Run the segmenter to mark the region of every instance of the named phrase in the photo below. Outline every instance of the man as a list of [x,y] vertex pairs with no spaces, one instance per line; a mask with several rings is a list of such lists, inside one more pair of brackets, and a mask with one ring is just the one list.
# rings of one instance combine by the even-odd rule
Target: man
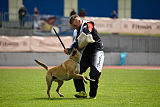
[[22,5],[19,10],[18,12],[19,16],[20,29],[21,28],[23,28],[25,23],[24,19],[27,13],[27,11],[24,6],[25,5]]
[[[79,48],[79,39],[78,39],[82,34],[86,35],[86,38],[89,35],[91,35],[94,41],[95,42],[89,43],[84,47],[83,46],[84,50],[82,49],[79,50],[83,50],[82,59],[81,57],[80,66],[80,74],[84,73],[90,66],[90,72],[89,74],[90,78],[95,80],[95,82],[90,82],[90,90],[89,94],[90,98],[96,98],[98,86],[99,78],[101,74],[102,66],[103,66],[104,58],[103,45],[101,40],[95,27],[93,22],[92,22],[81,20],[79,16],[77,15],[72,15],[69,21],[71,25],[75,30],[74,31],[74,40],[70,48],[67,48],[63,51],[67,54],[69,54],[73,48],[74,47]],[[77,94],[75,94],[75,97],[80,98],[86,98],[87,96],[87,95],[85,91],[85,87],[83,81],[83,80],[74,79],[75,89],[76,87]]]
[[112,16],[111,14],[110,18],[115,19],[119,18],[118,17],[118,15],[114,9],[112,12]]
[[75,9],[72,9],[71,13],[70,11],[70,16],[77,14],[76,13]]
[[81,8],[81,10],[79,16],[81,17],[85,17],[86,16],[86,12],[84,8]]

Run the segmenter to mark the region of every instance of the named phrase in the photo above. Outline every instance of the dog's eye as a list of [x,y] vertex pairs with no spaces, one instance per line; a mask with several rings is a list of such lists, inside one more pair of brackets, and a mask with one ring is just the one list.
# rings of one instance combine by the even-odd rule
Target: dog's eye
[[77,51],[75,50],[74,49],[72,56],[74,56],[75,55]]

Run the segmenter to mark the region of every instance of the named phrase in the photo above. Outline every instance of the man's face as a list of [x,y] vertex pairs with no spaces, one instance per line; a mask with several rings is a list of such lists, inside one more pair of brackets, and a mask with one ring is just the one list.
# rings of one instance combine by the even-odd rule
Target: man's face
[[79,29],[81,25],[81,24],[80,20],[76,20],[78,19],[74,20],[72,24],[71,25],[74,29],[79,30]]

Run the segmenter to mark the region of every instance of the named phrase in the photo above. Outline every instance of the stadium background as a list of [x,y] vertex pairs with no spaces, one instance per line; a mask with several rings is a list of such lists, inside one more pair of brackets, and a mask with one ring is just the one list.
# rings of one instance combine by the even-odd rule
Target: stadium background
[[[9,14],[16,14],[21,4],[24,4],[28,12],[31,16],[33,13],[33,8],[37,6],[41,14],[46,15],[66,16],[65,17],[69,16],[70,12],[73,8],[79,13],[82,7],[87,11],[87,16],[91,17],[108,17],[112,14],[112,10],[116,10],[118,12],[119,18],[145,19],[160,19],[160,14],[158,14],[160,9],[159,5],[160,1],[156,0],[99,0],[98,4],[96,0],[62,0],[47,0],[43,1],[35,0],[2,0],[0,3],[0,11],[1,15],[5,14],[9,16]],[[128,53],[125,59],[125,65],[160,65],[160,40],[159,36],[145,35],[146,36],[138,35],[134,36],[129,34],[125,35],[121,34],[101,34],[105,49],[105,60],[104,65],[120,65],[121,58],[121,54],[124,52]],[[58,65],[68,57],[63,54],[65,53],[59,52],[50,53],[38,52],[0,52],[0,66],[30,66],[35,65],[33,59],[37,58],[45,62],[49,65]],[[33,36],[32,30],[25,29],[23,30],[11,29],[7,28],[13,25],[9,23],[8,25],[1,26],[0,31],[0,35],[11,36],[24,36],[28,35]],[[0,22],[3,23],[3,19]]]
[[160,1],[158,0],[99,0],[97,4],[97,1],[95,0],[47,0],[43,1],[39,0],[1,0],[0,3],[0,12],[8,12],[17,13],[17,11],[22,3],[24,4],[27,9],[29,14],[33,14],[33,8],[37,6],[41,14],[51,14],[61,16],[66,16],[70,15],[68,14],[72,9],[73,7],[76,11],[80,12],[81,8],[83,8],[86,10],[87,14],[87,16],[102,17],[109,17],[111,14],[112,10],[114,10],[118,11],[119,17],[124,18],[128,17],[138,19],[160,19],[160,14],[158,14],[160,9],[159,5],[160,3]]

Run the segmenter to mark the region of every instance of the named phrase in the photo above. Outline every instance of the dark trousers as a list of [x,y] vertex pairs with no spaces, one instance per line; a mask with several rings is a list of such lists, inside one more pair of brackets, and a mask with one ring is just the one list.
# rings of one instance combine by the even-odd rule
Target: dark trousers
[[25,17],[19,17],[19,20],[20,28],[24,28],[24,23],[25,25],[24,18]]
[[[95,80],[95,82],[92,82],[91,80],[90,85],[90,89],[89,96],[91,97],[95,97],[97,93],[99,78],[101,73],[94,67],[93,62],[95,60],[91,59],[94,57],[92,55],[88,56],[89,55],[83,55],[81,59],[80,66],[80,74],[85,73],[89,66],[90,68],[90,72],[89,74],[90,78]],[[74,80],[74,84],[77,92],[84,91],[85,91],[85,88],[83,80],[75,79]]]

